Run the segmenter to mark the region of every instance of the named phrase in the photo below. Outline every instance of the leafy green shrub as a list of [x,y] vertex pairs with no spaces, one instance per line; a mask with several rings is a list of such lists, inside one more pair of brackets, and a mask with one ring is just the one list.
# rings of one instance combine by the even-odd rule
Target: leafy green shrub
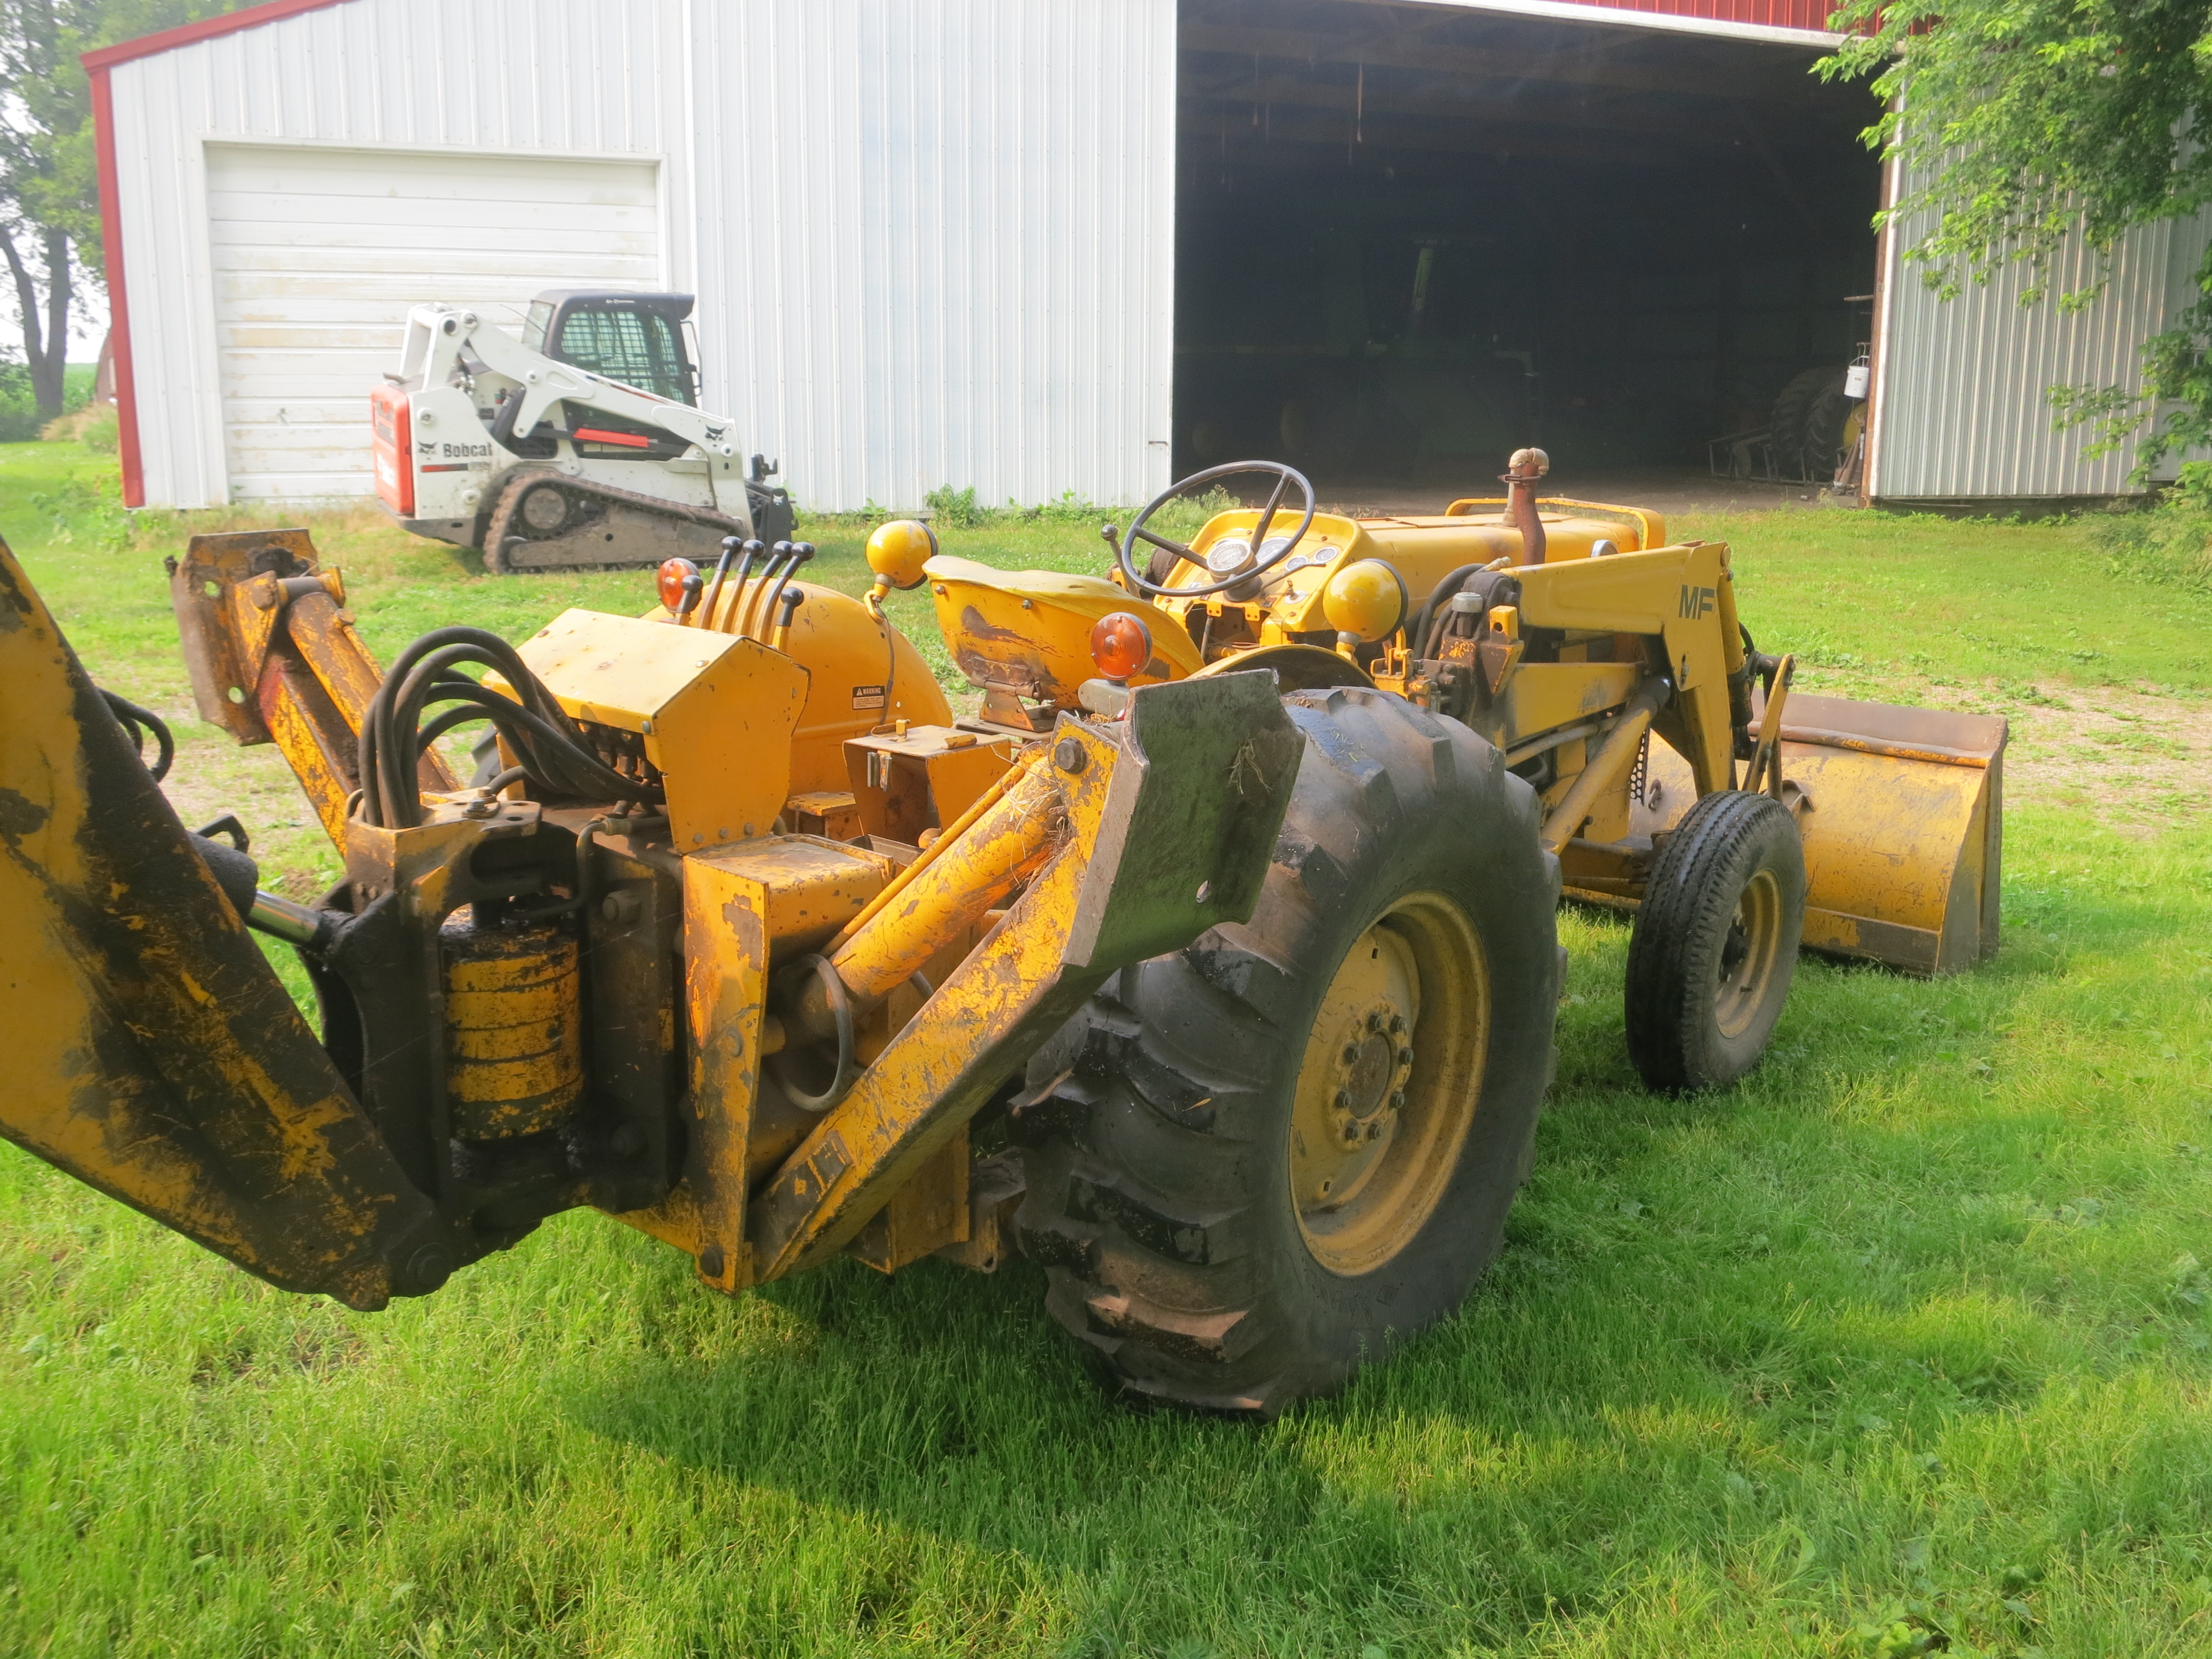
[[32,493],[27,498],[31,508],[50,519],[53,542],[82,544],[106,550],[121,550],[130,544],[132,526],[130,515],[121,502],[119,480],[115,475],[103,472],[90,478],[74,477],[54,490]]
[[0,442],[26,441],[40,436],[40,427],[28,369],[21,364],[0,364]]
[[981,506],[973,486],[955,491],[949,484],[926,493],[923,501],[937,520],[955,527],[973,528],[984,525],[992,515],[992,510]]
[[2094,527],[2093,541],[2106,556],[2109,574],[2169,586],[2212,592],[2212,463],[2191,463],[2184,466],[2179,481],[2156,506],[2112,514]]

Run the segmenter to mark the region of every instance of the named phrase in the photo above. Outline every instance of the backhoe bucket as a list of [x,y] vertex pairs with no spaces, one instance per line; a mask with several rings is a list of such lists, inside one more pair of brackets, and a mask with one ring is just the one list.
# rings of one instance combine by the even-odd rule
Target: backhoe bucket
[[[1780,749],[1784,799],[1795,810],[1804,851],[1808,884],[1802,941],[1808,949],[1881,963],[1922,976],[1951,973],[1995,954],[1998,941],[2002,827],[2002,759],[2008,732],[2003,719],[1838,699],[1792,691],[1783,708]],[[1670,749],[1655,742],[1647,762],[1644,802],[1631,819],[1632,835],[1671,830],[1695,799],[1690,766]],[[1754,728],[1764,707],[1754,698]]]
[[1781,754],[1786,797],[1796,804],[1808,877],[1803,944],[1820,951],[1874,960],[1918,975],[1945,975],[1994,955],[1998,945],[2002,830],[2002,760],[2009,730],[2002,718],[1845,700],[1792,692],[1783,708]]
[[451,1261],[431,1212],[358,1107],[8,549],[0,542],[0,921],[1,1135],[284,1289],[323,1291],[365,1310],[441,1279]]

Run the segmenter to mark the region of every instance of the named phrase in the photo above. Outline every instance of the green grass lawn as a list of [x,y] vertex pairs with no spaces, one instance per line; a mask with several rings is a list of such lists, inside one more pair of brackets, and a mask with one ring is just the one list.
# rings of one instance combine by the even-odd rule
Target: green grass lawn
[[[1808,960],[1769,1061],[1733,1093],[1683,1101],[1643,1094],[1625,1059],[1619,998],[1627,930],[1613,916],[1569,911],[1560,1073],[1503,1261],[1462,1314],[1331,1400],[1264,1429],[1128,1410],[1100,1397],[1041,1308],[1042,1275],[1020,1262],[986,1279],[932,1261],[887,1280],[851,1263],[728,1302],[697,1289],[683,1258],[599,1216],[568,1215],[427,1299],[369,1317],[276,1292],[11,1149],[0,1147],[0,1653],[34,1655],[2203,1655],[2212,1642],[2212,830],[2045,799],[2015,782],[2008,830],[2003,951],[1991,965],[1939,984]],[[1802,651],[1812,684],[1869,696],[1936,688],[1981,708],[2088,708],[2123,693],[2201,720],[2212,685],[2212,600],[2107,580],[2078,525],[2002,526],[1798,511],[1674,526],[1735,544],[1743,611],[1764,647]],[[175,718],[189,801],[240,805],[278,878],[301,887],[334,863],[272,750],[239,751],[193,721],[159,563],[190,526],[147,522],[124,549],[96,489],[109,465],[61,445],[0,447],[0,524],[97,678]],[[520,637],[569,604],[644,609],[642,574],[485,580],[463,556],[402,538],[364,513],[314,525],[380,655],[435,623],[471,620]],[[1094,528],[1042,520],[946,534],[970,556],[1097,568]],[[816,525],[832,580],[858,588],[860,526]],[[907,599],[901,618],[934,652],[926,610]]]

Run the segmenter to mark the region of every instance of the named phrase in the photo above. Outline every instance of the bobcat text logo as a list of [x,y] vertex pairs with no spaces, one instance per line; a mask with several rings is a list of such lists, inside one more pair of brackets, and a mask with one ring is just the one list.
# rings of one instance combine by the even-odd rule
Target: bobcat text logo
[[449,459],[477,458],[489,459],[492,453],[492,447],[489,443],[476,444],[456,444],[448,442],[443,446],[443,455]]
[[1700,618],[1713,611],[1717,599],[1717,588],[1711,586],[1694,586],[1683,584],[1680,590],[1678,617],[1684,618]]

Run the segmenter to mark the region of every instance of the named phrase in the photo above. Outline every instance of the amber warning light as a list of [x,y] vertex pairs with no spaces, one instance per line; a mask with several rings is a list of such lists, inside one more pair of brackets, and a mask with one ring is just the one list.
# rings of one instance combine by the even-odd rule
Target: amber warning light
[[1103,678],[1121,684],[1146,667],[1152,657],[1152,640],[1148,628],[1140,618],[1125,611],[1109,614],[1096,623],[1090,636],[1090,653]]
[[669,557],[659,566],[656,581],[657,594],[661,604],[672,615],[680,617],[686,614],[696,602],[701,585],[700,574],[696,566],[684,557]]

